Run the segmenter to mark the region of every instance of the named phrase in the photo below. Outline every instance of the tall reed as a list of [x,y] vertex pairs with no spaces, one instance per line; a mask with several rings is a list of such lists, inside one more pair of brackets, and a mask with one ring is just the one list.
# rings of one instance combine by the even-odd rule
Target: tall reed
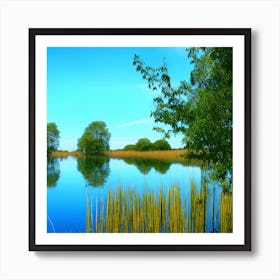
[[122,150],[110,151],[106,151],[104,154],[113,158],[132,158],[130,157],[137,158],[154,159],[158,159],[172,161],[184,163],[186,160],[185,156],[187,155],[188,151],[189,150],[181,149],[180,150],[176,150],[156,151],[126,151]]
[[[185,232],[194,233],[201,233],[206,231],[206,227],[207,209],[206,205],[207,201],[207,187],[204,183],[197,193],[195,182],[191,182],[190,203],[189,208],[187,203],[188,199],[181,195],[180,185],[173,185],[167,191],[161,186],[158,192],[145,189],[140,195],[135,188],[125,188],[120,185],[116,190],[108,190],[106,203],[101,199],[99,205],[96,197],[95,212],[95,220],[92,214],[92,203],[87,194],[86,203],[86,232],[92,232],[99,233],[103,232],[112,233],[125,233],[129,232],[142,233],[181,233]],[[221,211],[220,216],[221,232],[232,232],[232,193],[221,193]],[[210,207],[208,211],[213,211]]]
[[229,233],[232,232],[233,228],[233,224],[232,207],[232,192],[223,192],[221,193],[220,212],[220,231],[225,233]]
[[188,232],[205,232],[206,214],[206,209],[207,189],[206,184],[203,184],[201,188],[199,193],[197,193],[195,184],[192,180],[191,184],[191,188],[190,207],[190,217],[188,229]]
[[92,219],[91,212],[92,204],[91,206],[91,201],[89,201],[89,198],[88,193],[86,188],[86,231],[87,233],[92,231],[91,229]]

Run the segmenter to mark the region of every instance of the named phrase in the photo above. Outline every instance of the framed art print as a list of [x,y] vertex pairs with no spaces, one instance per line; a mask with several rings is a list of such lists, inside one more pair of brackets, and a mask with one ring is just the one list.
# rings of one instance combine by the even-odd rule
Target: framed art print
[[29,170],[30,174],[29,195],[29,251],[57,250],[194,250],[212,250],[245,251],[251,250],[251,29],[29,29]]

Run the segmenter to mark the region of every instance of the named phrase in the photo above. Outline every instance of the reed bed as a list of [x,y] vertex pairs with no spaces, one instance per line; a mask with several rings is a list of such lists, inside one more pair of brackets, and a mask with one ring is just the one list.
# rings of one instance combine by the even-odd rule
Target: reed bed
[[[184,149],[180,149],[178,150],[154,151],[127,151],[123,150],[105,151],[104,154],[113,158],[119,158],[138,157],[143,158],[160,159],[172,161],[184,161],[186,156],[188,152],[188,150]],[[85,154],[81,151],[55,151],[51,153],[51,156],[56,157],[78,156],[82,156]]]
[[[127,151],[123,150],[105,151],[103,155],[113,158],[123,159],[128,158],[155,159],[165,161],[182,163],[183,164],[189,164],[200,165],[203,163],[199,160],[195,159],[188,159],[187,156],[190,150],[184,149],[178,149],[180,150],[150,151],[131,151],[133,150]],[[56,157],[65,158],[71,156],[79,157],[84,156],[84,153],[80,151],[55,151],[51,153],[51,157]]]
[[51,153],[51,156],[56,157],[63,157],[74,156],[78,157],[79,156],[83,156],[83,153],[80,151],[55,151]]
[[138,194],[135,188],[129,189],[125,189],[121,186],[115,191],[109,190],[108,193],[106,206],[101,199],[100,208],[99,210],[97,202],[95,208],[96,215],[94,223],[89,224],[91,220],[91,208],[92,206],[87,195],[86,222],[86,232],[94,232],[98,233],[103,232],[117,233],[126,232],[144,233],[147,232],[151,233],[170,232],[186,232],[186,202],[182,208],[182,203],[180,189],[178,186],[172,186],[166,194],[163,188],[161,188],[158,194],[148,191]]
[[[196,186],[192,182],[191,189],[189,211],[189,216],[188,211],[187,198],[183,199],[181,193],[180,186],[171,186],[166,192],[162,186],[158,192],[145,189],[141,194],[137,193],[136,188],[125,188],[120,185],[116,191],[108,190],[107,199],[105,204],[102,198],[98,205],[97,197],[94,205],[86,193],[86,232],[103,233],[180,233],[191,232],[200,233],[205,232],[206,216],[206,207],[207,191],[206,186],[202,186],[199,193],[196,192]],[[221,198],[221,232],[230,232],[232,229],[232,220],[232,204],[227,204],[232,202],[230,194],[224,194]],[[92,213],[93,207],[95,207],[95,218]]]
[[232,206],[232,192],[225,192],[227,193],[222,192],[221,194],[220,211],[220,231],[226,233],[231,233],[233,229],[233,225]]
[[200,193],[196,193],[196,186],[194,182],[191,182],[191,188],[190,209],[190,215],[189,228],[189,232],[195,232],[200,233],[205,232],[206,211],[206,210],[207,189],[205,183],[201,188]]
[[175,150],[155,151],[128,151],[122,150],[110,151],[106,151],[105,154],[113,158],[125,158],[134,157],[150,159],[158,159],[172,161],[182,162],[186,162],[185,156],[188,154],[188,150],[184,149],[179,149],[181,150]]

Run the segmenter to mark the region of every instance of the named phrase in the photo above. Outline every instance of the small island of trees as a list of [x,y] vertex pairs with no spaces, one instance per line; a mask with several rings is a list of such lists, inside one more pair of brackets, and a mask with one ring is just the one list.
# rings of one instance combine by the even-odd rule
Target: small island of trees
[[153,143],[147,138],[142,138],[138,140],[136,144],[129,144],[124,147],[123,150],[128,150],[143,151],[162,150],[171,150],[171,146],[170,145],[166,140],[162,139],[158,140]]

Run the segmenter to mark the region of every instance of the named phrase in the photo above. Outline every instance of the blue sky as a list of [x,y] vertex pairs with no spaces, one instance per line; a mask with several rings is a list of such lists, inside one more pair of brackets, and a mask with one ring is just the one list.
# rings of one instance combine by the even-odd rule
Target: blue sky
[[[181,80],[189,80],[189,75],[192,68],[189,62],[184,48],[134,48],[112,47],[108,48],[86,47],[82,48],[74,47],[49,47],[47,51],[47,121],[56,123],[60,132],[60,144],[59,149],[72,151],[77,149],[77,139],[82,135],[85,128],[93,121],[105,121],[111,134],[110,149],[122,149],[125,145],[136,143],[139,138],[147,137],[152,141],[163,138],[161,134],[152,130],[156,126],[150,114],[154,107],[153,101],[154,93],[148,89],[147,83],[135,69],[132,65],[134,54],[138,54],[148,65],[155,67],[161,66],[164,57],[168,67],[169,74],[172,78],[172,84],[178,85]],[[178,135],[168,140],[173,149],[181,147],[182,136]]]

